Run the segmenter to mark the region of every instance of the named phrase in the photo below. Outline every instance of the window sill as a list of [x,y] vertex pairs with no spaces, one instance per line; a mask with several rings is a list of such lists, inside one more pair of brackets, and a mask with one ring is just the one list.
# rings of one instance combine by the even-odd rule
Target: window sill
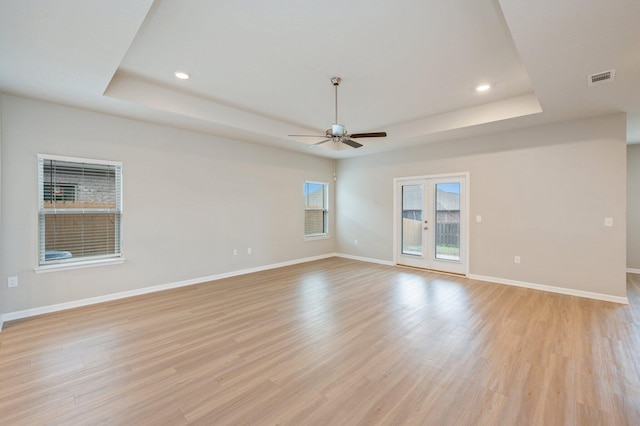
[[118,258],[104,259],[96,260],[82,261],[71,263],[65,263],[46,265],[36,267],[34,270],[37,274],[69,270],[79,269],[92,267],[112,265],[117,264],[121,264],[125,262],[125,258],[120,257]]
[[325,239],[329,239],[331,236],[328,234],[324,234],[322,235],[310,236],[306,236],[304,237],[304,241],[320,240]]

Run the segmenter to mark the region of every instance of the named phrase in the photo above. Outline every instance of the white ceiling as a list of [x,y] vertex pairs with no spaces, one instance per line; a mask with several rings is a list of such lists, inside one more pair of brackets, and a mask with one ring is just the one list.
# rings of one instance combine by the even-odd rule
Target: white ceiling
[[[111,0],[106,2],[79,0],[0,0],[0,91],[183,128],[336,158],[358,155],[556,121],[623,111],[628,113],[628,143],[640,142],[640,0],[539,0],[531,3],[519,0],[402,0],[301,2],[293,0],[270,2],[254,0]],[[321,139],[288,137],[287,134],[322,134],[335,120],[332,76],[340,76],[338,120],[352,133],[387,130],[388,138],[359,139],[365,146],[358,149],[331,143],[310,149],[308,145]],[[615,81],[588,88],[587,75],[616,68]],[[474,90],[479,83],[490,83],[493,89],[482,94]],[[174,78],[175,70],[187,71],[192,77],[185,81]]]

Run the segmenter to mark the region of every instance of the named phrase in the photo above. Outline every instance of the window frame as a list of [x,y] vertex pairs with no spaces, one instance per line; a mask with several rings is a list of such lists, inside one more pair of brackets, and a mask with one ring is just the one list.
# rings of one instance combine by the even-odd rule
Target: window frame
[[[38,248],[35,272],[38,273],[81,268],[109,264],[116,264],[125,262],[122,249],[123,211],[123,171],[122,162],[45,154],[37,154],[38,208]],[[79,167],[83,165],[92,165],[113,167],[115,174],[115,208],[77,208],[67,209],[45,208],[45,189],[47,185],[44,174],[45,160],[72,163],[76,163]],[[46,229],[44,221],[47,215],[66,214],[64,213],[81,214],[116,214],[118,218],[114,225],[114,253],[103,254],[92,256],[73,257],[64,259],[45,260]],[[77,199],[78,190],[77,185],[73,197]],[[54,186],[56,182],[51,182],[48,186]],[[63,185],[68,185],[61,182],[57,182]]]
[[[303,202],[304,206],[303,225],[304,240],[313,240],[330,238],[329,227],[330,223],[329,218],[329,183],[327,182],[305,180],[303,186]],[[324,232],[320,233],[310,234],[306,234],[306,213],[309,211],[323,211],[323,226]],[[312,208],[307,206],[307,196],[306,192],[308,184],[323,185],[323,208]]]

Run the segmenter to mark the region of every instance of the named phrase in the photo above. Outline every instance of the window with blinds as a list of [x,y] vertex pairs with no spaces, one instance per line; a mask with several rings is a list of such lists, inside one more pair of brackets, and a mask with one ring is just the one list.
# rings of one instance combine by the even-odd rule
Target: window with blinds
[[305,216],[304,227],[305,237],[319,237],[328,235],[328,184],[317,182],[304,182]]
[[100,259],[121,257],[122,181],[122,167],[121,163],[52,156],[38,155],[39,208],[39,265],[81,262]]

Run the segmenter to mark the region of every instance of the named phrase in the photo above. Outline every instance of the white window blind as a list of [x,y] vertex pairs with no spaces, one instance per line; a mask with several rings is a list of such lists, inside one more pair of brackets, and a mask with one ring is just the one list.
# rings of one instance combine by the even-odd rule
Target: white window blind
[[96,259],[121,257],[122,185],[122,167],[121,163],[52,156],[38,155],[39,208],[39,265],[79,262]]
[[328,184],[317,182],[304,182],[305,214],[305,237],[309,237],[324,236],[328,235]]

